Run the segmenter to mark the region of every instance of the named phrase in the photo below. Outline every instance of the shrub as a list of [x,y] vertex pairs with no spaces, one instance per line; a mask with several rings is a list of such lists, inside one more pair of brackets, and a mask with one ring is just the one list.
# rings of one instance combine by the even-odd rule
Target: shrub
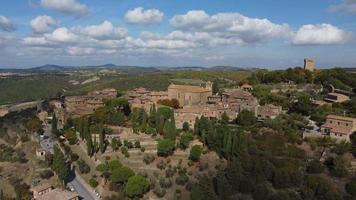
[[166,178],[161,178],[159,181],[160,186],[163,188],[170,188],[172,185],[172,181],[170,179]]
[[84,160],[80,159],[82,160],[79,160],[77,161],[79,166],[79,170],[82,174],[86,174],[90,172],[90,168],[88,164],[86,164]]
[[108,168],[107,164],[103,163],[102,163],[98,165],[97,164],[96,171],[103,172],[108,171]]
[[142,147],[140,148],[141,152],[145,152],[145,147]]
[[184,185],[189,181],[189,177],[188,176],[184,174],[185,175],[181,175],[177,177],[175,181],[176,183],[176,184],[180,185]]
[[70,154],[70,158],[72,162],[74,162],[78,160],[79,159],[79,155],[75,153],[71,153],[73,154]]
[[166,193],[166,190],[162,188],[158,187],[156,187],[153,192],[154,192],[155,195],[160,198],[164,197]]
[[201,153],[202,155],[202,150],[203,150],[201,146],[199,145],[195,145],[191,148],[190,153],[189,159],[193,161],[199,161],[200,159]]
[[166,167],[166,163],[162,160],[158,163],[157,164],[157,168],[161,170],[165,169]]
[[97,183],[96,179],[92,178],[89,180],[89,184],[92,188],[96,188],[98,185],[98,181]]
[[308,164],[307,168],[307,172],[310,173],[318,174],[323,172],[324,171],[324,167],[323,163],[322,163],[318,160],[315,159],[313,160]]
[[123,155],[127,158],[130,156],[128,151],[126,147],[121,147],[121,151]]
[[118,160],[113,160],[108,163],[108,168],[112,171],[115,169],[122,167],[122,165],[120,161]]
[[143,162],[148,165],[148,164],[152,163],[155,159],[155,157],[153,155],[145,154],[143,158]]
[[136,140],[134,145],[136,149],[137,148],[141,148],[140,141]]
[[45,170],[41,172],[40,175],[42,179],[48,179],[52,177],[53,175],[54,177],[54,173],[50,170]]

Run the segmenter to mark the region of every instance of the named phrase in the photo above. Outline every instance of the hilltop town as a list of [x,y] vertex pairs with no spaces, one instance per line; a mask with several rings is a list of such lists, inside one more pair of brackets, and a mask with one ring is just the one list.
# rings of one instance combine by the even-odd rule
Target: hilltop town
[[[73,95],[62,93],[33,102],[1,106],[0,173],[0,188],[4,199],[16,198],[29,199],[73,200],[78,199],[212,199],[308,199],[312,190],[316,199],[332,199],[353,198],[356,183],[353,175],[356,168],[355,152],[356,142],[356,129],[355,74],[339,69],[321,70],[316,68],[314,59],[305,59],[303,68],[299,67],[275,71],[257,70],[238,80],[220,77],[204,78],[204,72],[194,72],[203,79],[172,78],[166,86],[156,89],[145,83],[123,90],[112,87],[104,87],[80,94]],[[146,76],[158,77],[162,75],[154,72]],[[324,188],[322,193],[315,192],[319,186]],[[343,79],[346,75],[351,78]]]

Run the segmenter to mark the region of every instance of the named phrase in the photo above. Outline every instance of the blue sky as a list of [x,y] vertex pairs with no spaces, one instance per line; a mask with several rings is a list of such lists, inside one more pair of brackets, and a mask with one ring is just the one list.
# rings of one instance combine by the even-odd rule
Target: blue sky
[[122,65],[161,66],[203,66],[226,65],[245,67],[285,68],[301,65],[305,57],[316,58],[318,67],[331,67],[335,66],[356,67],[356,48],[355,44],[356,20],[356,0],[249,0],[193,0],[189,1],[175,0],[30,0],[3,0],[0,11],[0,67],[31,67],[45,64],[74,65],[93,65],[111,63]]

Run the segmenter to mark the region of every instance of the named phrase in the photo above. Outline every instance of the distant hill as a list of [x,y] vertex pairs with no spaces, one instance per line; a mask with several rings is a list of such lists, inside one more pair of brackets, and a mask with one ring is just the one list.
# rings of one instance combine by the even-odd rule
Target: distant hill
[[69,68],[70,67],[66,67],[57,65],[46,64],[46,65],[41,66],[28,69],[27,71],[38,72],[61,72]]

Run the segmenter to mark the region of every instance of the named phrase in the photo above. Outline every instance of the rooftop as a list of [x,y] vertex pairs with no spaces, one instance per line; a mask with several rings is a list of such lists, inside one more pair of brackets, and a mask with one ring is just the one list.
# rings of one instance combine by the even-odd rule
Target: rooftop
[[211,90],[200,86],[186,85],[182,85],[170,84],[168,88],[168,90],[170,89],[174,89],[179,90],[185,92],[201,93],[206,92],[211,92]]
[[79,196],[77,195],[79,194],[71,192],[63,190],[55,189],[50,192],[49,192],[37,197],[37,200],[70,200]]

